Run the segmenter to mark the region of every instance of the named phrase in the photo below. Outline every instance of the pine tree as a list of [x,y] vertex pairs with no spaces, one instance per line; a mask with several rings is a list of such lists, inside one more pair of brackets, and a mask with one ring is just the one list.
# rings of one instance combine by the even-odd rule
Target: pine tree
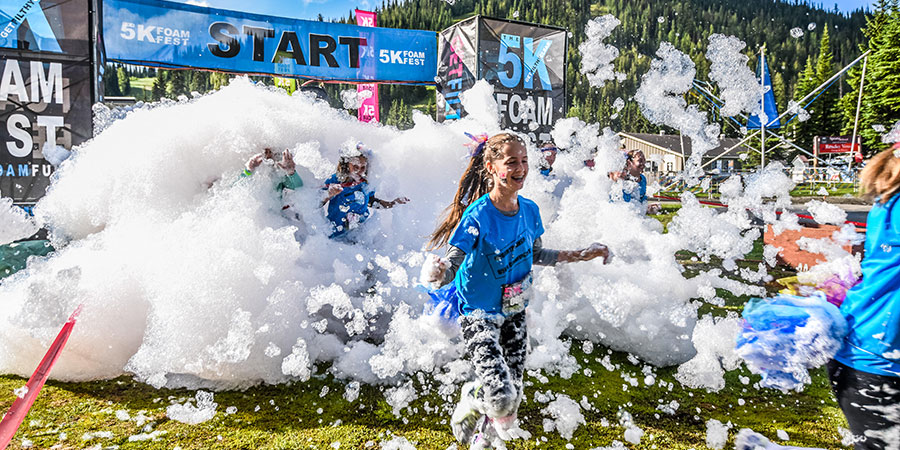
[[[801,118],[804,114],[800,114],[790,122],[789,129],[791,136],[798,145],[807,149],[811,149],[812,141],[816,131],[817,126],[812,119],[818,105],[814,103],[809,105],[807,112],[810,115],[808,120],[802,121]],[[798,102],[808,95],[814,89],[819,85],[814,62],[812,56],[809,56],[805,67],[801,74],[794,92],[794,101]],[[802,108],[807,105],[809,101],[809,100],[798,106]]]
[[103,86],[105,96],[121,96],[122,94],[120,88],[119,89],[118,72],[113,65],[107,65],[105,68],[105,74]]
[[900,13],[895,8],[891,13],[880,34],[870,42],[873,51],[868,62],[871,75],[866,76],[867,90],[870,94],[868,103],[862,111],[861,127],[860,134],[863,138],[864,145],[872,152],[878,152],[886,146],[881,140],[882,132],[876,130],[875,126],[880,125],[888,130],[900,119]]
[[157,101],[166,97],[166,86],[167,72],[161,69],[157,69],[157,74],[152,86],[151,92],[152,100]]
[[123,95],[130,95],[130,91],[131,87],[130,82],[130,78],[128,72],[124,67],[125,66],[120,66],[117,71],[117,77],[119,92]]
[[[832,85],[818,96],[815,101],[815,113],[811,119],[814,130],[818,135],[829,136],[839,134],[841,127],[841,115],[838,106],[838,90],[837,86]],[[816,79],[817,85],[825,82],[834,75],[833,60],[833,54],[831,50],[828,28],[826,25],[823,31],[822,38],[820,42],[820,51],[816,63]]]
[[168,97],[174,99],[182,95],[187,94],[187,87],[185,71],[181,70],[175,70],[170,73],[168,81],[166,85],[166,93]]
[[[888,129],[900,118],[900,14],[897,10],[896,0],[881,0],[876,3],[876,9],[872,17],[867,19],[867,25],[863,32],[869,39],[868,45],[860,49],[871,51],[866,62],[866,69],[857,134],[861,137],[864,154],[871,156],[884,148],[885,144],[881,142],[881,133],[874,128],[880,125]],[[840,101],[844,120],[843,133],[849,135],[853,132],[859,98],[859,88],[862,76],[862,64],[859,64],[849,72],[848,84],[851,88]]]

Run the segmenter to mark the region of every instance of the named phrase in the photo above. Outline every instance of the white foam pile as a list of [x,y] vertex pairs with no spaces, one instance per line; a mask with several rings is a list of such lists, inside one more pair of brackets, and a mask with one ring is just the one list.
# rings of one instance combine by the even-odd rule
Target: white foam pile
[[170,419],[175,421],[193,425],[205,422],[212,419],[215,415],[218,404],[214,402],[214,393],[198,390],[195,395],[195,399],[189,399],[182,404],[174,403],[166,408],[166,416]]
[[[465,165],[464,131],[499,131],[490,87],[483,82],[465,96],[472,117],[443,126],[422,115],[415,115],[416,126],[409,132],[365,124],[302,93],[292,96],[239,80],[214,95],[131,111],[61,165],[59,178],[35,210],[50,229],[57,254],[33,264],[0,285],[0,335],[7,344],[0,351],[0,373],[29,374],[67,316],[80,303],[86,304],[77,328],[53,373],[64,380],[107,378],[128,372],[153,385],[224,388],[309,378],[318,362],[329,361],[337,377],[369,383],[389,383],[418,372],[435,373],[446,384],[466,378],[459,340],[421,313],[424,302],[414,277],[425,256],[421,245],[454,190],[454,181]],[[607,266],[594,262],[538,269],[530,329],[537,349],[528,365],[571,374],[579,367],[568,353],[567,334],[634,353],[657,365],[678,364],[695,355],[690,338],[698,305],[688,301],[726,282],[713,274],[685,280],[673,252],[687,246],[679,234],[662,234],[660,225],[625,204],[609,202],[610,191],[620,192],[605,174],[623,164],[615,134],[571,119],[561,122],[555,133],[566,137],[573,151],[560,157],[557,171],[574,182],[561,199],[552,197],[548,180],[531,176],[523,194],[539,202],[546,222],[548,247],[577,248],[604,241],[622,258]],[[377,212],[360,230],[356,245],[326,239],[329,227],[319,207],[319,185],[333,170],[340,146],[360,140],[375,148],[370,177],[381,197],[409,196],[412,203]],[[292,149],[305,187],[285,196],[304,222],[289,221],[280,212],[282,201],[272,188],[278,176],[267,166],[249,179],[238,176],[245,160],[265,146]],[[585,170],[581,161],[597,150],[597,171]],[[634,230],[634,236],[622,236],[621,227]],[[678,215],[698,214],[699,205]],[[240,104],[241,115],[230,114]]]
[[[438,392],[450,400],[456,384],[471,375],[456,328],[422,312],[427,298],[415,285],[425,254],[423,243],[454,194],[456,181],[467,163],[464,132],[499,133],[498,110],[489,85],[482,81],[461,96],[469,117],[443,125],[415,112],[411,130],[367,124],[300,91],[291,96],[240,78],[214,94],[133,108],[125,114],[105,114],[104,131],[62,163],[47,196],[35,207],[38,220],[49,228],[56,252],[0,283],[0,372],[28,376],[70,312],[84,303],[78,324],[52,374],[59,380],[88,380],[128,374],[154,386],[223,389],[310,379],[326,362],[332,375],[350,382],[344,395],[351,402],[359,396],[359,383],[391,385],[383,392],[398,414],[420,395],[409,379],[423,373],[435,377]],[[755,176],[729,179],[721,189],[730,209],[719,215],[687,195],[668,232],[636,206],[620,202],[624,181],[613,182],[606,174],[624,167],[617,134],[574,118],[559,120],[551,135],[563,149],[554,167],[555,180],[531,173],[521,194],[539,203],[546,230],[545,247],[572,250],[602,241],[615,255],[610,265],[594,261],[536,269],[528,324],[532,347],[526,366],[569,377],[580,369],[568,350],[573,337],[631,353],[658,367],[693,362],[678,373],[685,384],[716,388],[733,358],[721,345],[733,332],[732,319],[703,319],[699,334],[695,329],[700,300],[721,304],[715,289],[760,296],[762,288],[731,279],[719,268],[687,279],[674,253],[682,248],[726,260],[725,269],[741,275],[733,262],[750,251],[759,231],[752,227],[750,213],[781,228],[797,224],[773,213],[785,200],[790,180],[774,163]],[[719,127],[707,123],[705,113],[683,101],[695,75],[693,61],[669,44],[662,44],[635,97],[650,120],[678,129],[695,141],[688,180],[699,172],[699,155],[715,145]],[[320,206],[322,182],[334,171],[341,146],[361,141],[374,150],[368,179],[380,198],[409,197],[410,203],[377,212],[356,231],[355,244],[326,238],[331,230]],[[245,161],[266,147],[291,150],[305,186],[282,197],[272,189],[280,177],[274,167],[263,165],[252,177],[240,177]],[[578,422],[576,413],[556,416],[554,428],[568,434]],[[194,417],[200,400],[169,412]],[[302,222],[281,214],[283,204],[301,216]],[[624,438],[636,444],[641,434],[636,426]],[[540,159],[533,142],[527,145],[533,165]],[[560,197],[553,192],[562,180],[569,184]],[[582,161],[594,157],[596,169],[587,169]]]
[[11,198],[0,198],[0,245],[8,244],[17,240],[24,239],[34,234],[38,231],[38,227],[30,216],[20,207],[14,206]]
[[620,81],[624,79],[624,73],[616,72],[613,63],[619,54],[619,50],[614,46],[603,42],[621,22],[612,15],[605,15],[594,18],[587,23],[585,29],[586,39],[580,44],[578,48],[582,58],[580,72],[585,75],[591,86],[600,88],[608,81],[615,79]]
[[582,413],[579,404],[564,394],[560,394],[544,408],[540,412],[546,416],[543,422],[543,428],[545,432],[551,432],[555,430],[565,439],[570,440],[575,430],[586,422]]
[[728,432],[731,427],[731,423],[725,424],[718,420],[714,419],[711,419],[706,422],[706,446],[711,449],[720,450],[724,448],[728,438]]

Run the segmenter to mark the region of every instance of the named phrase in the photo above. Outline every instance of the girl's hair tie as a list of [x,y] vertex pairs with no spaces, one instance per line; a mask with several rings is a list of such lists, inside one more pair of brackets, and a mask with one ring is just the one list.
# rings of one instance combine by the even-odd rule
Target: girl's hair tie
[[486,133],[481,133],[477,135],[473,135],[467,132],[463,133],[470,138],[471,142],[466,143],[465,146],[469,148],[469,156],[470,158],[478,156],[483,150],[489,137]]

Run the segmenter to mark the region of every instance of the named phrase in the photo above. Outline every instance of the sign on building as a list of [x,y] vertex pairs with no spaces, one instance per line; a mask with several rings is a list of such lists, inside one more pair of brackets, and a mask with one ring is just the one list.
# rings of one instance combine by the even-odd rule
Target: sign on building
[[850,136],[818,136],[814,138],[814,148],[816,153],[821,154],[848,153],[859,151],[859,147],[861,141],[858,135],[856,145],[852,145]]

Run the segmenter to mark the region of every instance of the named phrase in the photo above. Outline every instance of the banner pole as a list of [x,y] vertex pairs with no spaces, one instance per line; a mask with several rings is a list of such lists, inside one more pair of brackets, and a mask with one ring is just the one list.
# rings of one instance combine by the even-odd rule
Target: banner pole
[[27,383],[25,394],[15,400],[9,410],[0,422],[0,450],[5,450],[28,413],[49,376],[50,372],[60,355],[71,333],[78,316],[84,305],[79,305],[68,319]]
[[[853,131],[851,141],[851,149],[856,149],[856,143],[859,119],[861,108],[861,103],[868,59],[867,55],[863,62],[862,72],[861,74],[859,91],[856,111]],[[853,155],[848,164],[848,168],[852,168],[854,158],[856,153],[853,151]],[[861,144],[857,151],[861,154]]]

